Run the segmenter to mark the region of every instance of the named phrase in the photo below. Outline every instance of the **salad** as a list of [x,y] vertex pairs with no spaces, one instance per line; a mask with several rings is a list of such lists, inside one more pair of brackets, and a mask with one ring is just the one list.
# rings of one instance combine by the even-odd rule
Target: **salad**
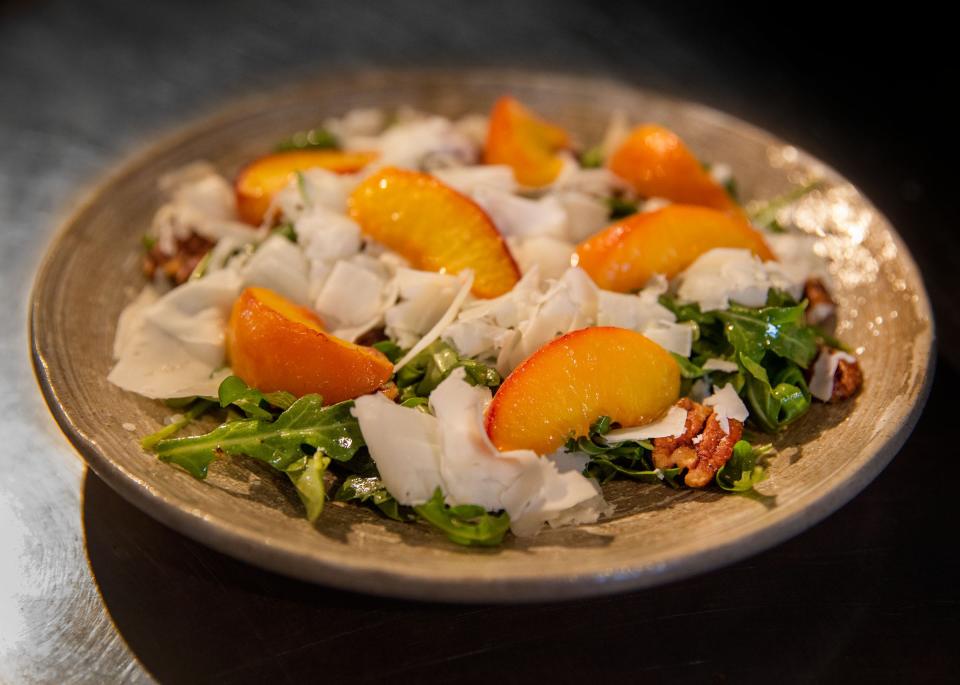
[[[369,507],[391,519],[435,526],[456,544],[498,545],[507,533],[530,537],[546,527],[591,523],[614,513],[600,486],[615,478],[668,487],[747,492],[763,479],[772,450],[768,436],[786,430],[818,401],[839,402],[854,396],[863,382],[857,359],[829,330],[834,317],[829,265],[817,254],[816,237],[791,228],[783,210],[805,193],[817,191],[816,181],[771,201],[741,205],[731,171],[722,164],[704,164],[671,130],[655,124],[632,125],[616,112],[602,141],[589,147],[507,95],[486,115],[470,115],[455,120],[414,111],[355,110],[279,143],[274,152],[252,161],[230,182],[208,163],[195,163],[160,180],[165,200],[144,237],[143,267],[148,283],[119,316],[110,382],[128,390],[177,408],[163,428],[141,442],[161,459],[203,480],[215,460],[241,455],[265,463],[289,480],[313,523],[329,501]],[[206,434],[180,434],[203,414],[216,417],[220,425]]]

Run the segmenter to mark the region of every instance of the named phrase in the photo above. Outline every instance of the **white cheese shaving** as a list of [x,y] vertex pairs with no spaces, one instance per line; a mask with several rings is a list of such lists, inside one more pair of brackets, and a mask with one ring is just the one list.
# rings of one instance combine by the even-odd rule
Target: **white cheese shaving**
[[633,427],[626,427],[609,431],[605,437],[609,443],[631,440],[643,440],[664,437],[670,437],[682,435],[686,428],[687,411],[677,406],[672,406],[663,417],[653,422],[644,425]]
[[733,373],[738,371],[739,367],[735,362],[716,358],[710,358],[704,362],[701,368],[707,371],[718,371],[726,373]]
[[851,363],[856,361],[855,357],[841,351],[824,348],[820,352],[813,365],[809,389],[812,396],[824,402],[828,402],[833,394],[836,371],[841,360]]
[[433,175],[445,184],[453,188],[464,195],[473,196],[482,189],[487,188],[511,193],[516,191],[518,187],[514,177],[512,168],[506,165],[478,165],[434,170]]
[[437,163],[441,166],[459,166],[475,163],[478,153],[477,148],[469,138],[455,128],[449,120],[439,116],[428,116],[397,124],[386,129],[376,142],[376,149],[380,152],[380,156],[372,166],[395,166],[418,170],[425,166],[435,168]]
[[346,328],[356,326],[375,318],[382,312],[382,299],[385,280],[376,274],[349,261],[342,260],[335,263],[332,270],[315,302],[315,307],[329,328]]
[[551,237],[543,236],[537,236],[524,239],[511,237],[507,239],[508,246],[522,273],[526,274],[533,268],[537,267],[543,278],[554,279],[559,279],[570,266],[575,247],[572,243]]
[[690,322],[675,323],[668,321],[659,320],[650,322],[643,328],[642,334],[668,351],[684,357],[690,357],[693,339],[694,325]]
[[441,336],[446,328],[454,321],[473,284],[474,278],[472,270],[464,270],[460,275],[462,284],[460,290],[454,297],[447,311],[443,314],[430,331],[425,334],[421,340],[412,347],[394,366],[395,372],[405,365],[425,348]]
[[728,384],[718,390],[712,395],[703,400],[703,404],[714,408],[719,423],[724,433],[729,434],[730,430],[729,420],[732,419],[743,422],[748,418],[749,412],[732,385]]
[[525,450],[499,453],[489,440],[483,426],[483,413],[491,398],[489,388],[469,386],[462,369],[457,369],[432,392],[430,402],[436,418],[413,409],[403,408],[375,395],[357,398],[354,409],[362,433],[387,489],[401,504],[414,505],[428,501],[436,487],[440,487],[449,505],[476,504],[490,511],[506,510],[511,520],[511,528],[516,535],[534,535],[545,523],[556,525],[596,521],[599,516],[610,511],[596,484],[566,463]]
[[783,290],[798,298],[802,291],[803,281],[793,281],[775,262],[763,263],[747,249],[717,248],[702,254],[680,277],[680,283],[677,294],[681,301],[698,303],[703,311],[728,309],[730,300],[749,307],[757,307],[765,304],[768,291],[772,288]]
[[601,230],[611,223],[609,216],[610,208],[604,200],[588,193],[575,190],[569,190],[555,193],[566,214],[566,239],[578,243],[588,238]]
[[309,305],[309,295],[308,262],[302,250],[294,243],[281,235],[274,235],[261,243],[242,270],[243,286],[251,286],[267,288],[300,305]]
[[515,195],[511,192],[488,186],[479,186],[473,194],[473,198],[487,213],[503,236],[524,238],[537,237],[550,237],[562,240],[566,239],[567,215],[557,197],[547,196],[534,200]]

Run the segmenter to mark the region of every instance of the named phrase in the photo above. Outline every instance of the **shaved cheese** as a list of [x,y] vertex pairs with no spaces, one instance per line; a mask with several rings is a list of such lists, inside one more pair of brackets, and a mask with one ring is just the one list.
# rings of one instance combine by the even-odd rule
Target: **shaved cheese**
[[308,262],[301,249],[285,237],[275,234],[262,243],[253,254],[242,271],[243,285],[267,288],[300,305],[308,305],[309,298]]
[[703,364],[701,368],[707,371],[715,370],[726,373],[733,373],[738,371],[739,369],[738,365],[734,362],[716,358],[710,358]]
[[855,357],[842,351],[823,348],[820,352],[813,365],[809,389],[812,396],[826,403],[832,398],[836,372],[841,360],[851,363],[856,361]]
[[729,419],[745,422],[749,415],[748,410],[731,384],[727,384],[718,390],[712,395],[703,400],[703,404],[714,408],[719,423],[724,433],[730,434]]
[[768,291],[773,287],[799,297],[804,282],[794,280],[774,262],[764,263],[746,249],[716,248],[701,255],[680,277],[680,284],[677,294],[681,301],[698,303],[703,311],[727,309],[731,300],[751,308],[765,305]]
[[392,126],[382,134],[376,144],[381,156],[374,163],[377,167],[395,166],[418,170],[425,166],[436,168],[434,164],[438,162],[443,166],[458,166],[474,163],[479,151],[469,138],[455,128],[450,121],[442,117],[428,116]]
[[430,344],[440,337],[444,331],[455,319],[464,301],[469,294],[473,283],[474,277],[472,270],[465,270],[461,272],[462,284],[460,291],[456,294],[447,310],[428,333],[415,345],[404,356],[394,367],[395,372],[405,365]]
[[146,285],[133,301],[124,308],[120,315],[114,340],[113,353],[114,359],[119,359],[130,343],[143,320],[146,309],[160,298],[157,291],[152,285]]
[[377,275],[348,261],[336,262],[315,303],[315,308],[327,324],[333,328],[356,326],[366,321],[378,317],[382,310],[382,297],[385,280]]
[[598,291],[598,300],[597,323],[602,326],[613,326],[625,328],[641,332],[649,325],[658,322],[674,323],[676,319],[675,314],[658,303],[657,298],[661,293],[658,282],[654,287],[647,289],[636,295],[625,294],[602,290]]
[[114,341],[118,359],[108,377],[109,381],[122,388],[150,398],[161,399],[194,396],[216,396],[219,384],[231,371],[224,367],[224,330],[229,311],[241,288],[241,278],[234,271],[224,270],[178,287],[146,306],[136,302],[126,315],[122,341]]
[[536,267],[544,278],[559,279],[571,265],[571,258],[574,254],[575,246],[571,243],[551,237],[542,236],[524,239],[520,238],[508,238],[508,246],[522,273],[527,274],[532,268]]
[[355,185],[359,184],[360,176],[355,174],[340,174],[321,168],[311,168],[294,175],[290,182],[282,189],[275,194],[265,218],[269,219],[277,211],[287,218],[296,221],[304,214],[318,207],[323,207],[341,214],[345,214],[347,197]]
[[610,511],[595,483],[567,464],[562,470],[560,460],[540,457],[528,449],[500,453],[492,444],[483,428],[483,414],[492,397],[489,388],[468,385],[463,369],[457,369],[431,393],[430,401],[435,417],[414,409],[401,407],[378,395],[360,397],[355,402],[354,414],[386,488],[403,505],[417,505],[427,501],[439,486],[449,505],[476,504],[490,511],[506,510],[511,520],[511,528],[516,535],[533,535],[546,523],[553,525],[596,521],[599,516]]
[[603,199],[582,191],[570,190],[557,193],[557,197],[566,214],[566,239],[575,242],[581,242],[606,227],[610,222],[608,205]]
[[361,432],[375,462],[384,486],[401,504],[412,505],[422,504],[431,498],[436,488],[442,486],[438,467],[441,453],[439,423],[435,417],[416,409],[402,407],[388,399],[380,393],[358,397],[354,402],[353,413],[358,420]]
[[643,440],[664,437],[670,437],[682,435],[686,429],[687,411],[677,406],[672,406],[663,417],[656,421],[641,426],[621,428],[609,431],[605,437],[608,443],[619,442],[630,440]]
[[690,322],[675,323],[660,320],[648,323],[642,331],[645,336],[668,351],[684,357],[690,357],[693,339],[694,325]]
[[521,197],[500,189],[488,186],[479,186],[473,194],[473,198],[488,214],[503,235],[526,238],[533,237],[552,237],[558,239],[566,239],[567,216],[557,197],[548,196],[535,200]]
[[764,233],[764,240],[776,256],[781,268],[792,281],[801,283],[812,277],[818,278],[826,284],[830,285],[831,279],[826,259],[819,255],[817,251],[822,241],[818,236],[789,232],[782,233]]
[[603,137],[600,148],[603,155],[604,159],[609,159],[629,136],[631,128],[629,123],[629,119],[626,113],[623,109],[615,109],[612,113]]
[[512,168],[506,165],[478,165],[434,170],[433,175],[441,181],[463,194],[473,196],[483,188],[489,188],[510,193],[515,192],[518,186],[515,179]]

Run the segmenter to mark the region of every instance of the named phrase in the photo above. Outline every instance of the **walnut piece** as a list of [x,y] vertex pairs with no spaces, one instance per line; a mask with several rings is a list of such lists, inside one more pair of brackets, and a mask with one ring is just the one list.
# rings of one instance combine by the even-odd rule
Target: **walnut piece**
[[153,279],[158,269],[175,285],[179,285],[187,281],[196,267],[204,257],[213,247],[214,243],[206,238],[195,233],[191,233],[187,238],[176,239],[176,249],[173,255],[163,252],[158,245],[154,245],[143,258],[143,271],[148,279]]
[[861,370],[857,361],[850,362],[840,358],[834,377],[833,391],[829,402],[843,401],[850,398],[855,395],[863,383],[863,375]]
[[715,474],[732,456],[733,447],[742,436],[743,423],[734,419],[728,419],[729,435],[723,431],[716,413],[710,408],[684,397],[675,404],[688,412],[684,432],[681,436],[654,439],[653,461],[656,468],[662,469],[676,467],[689,469],[683,481],[688,487],[704,487],[711,482]]
[[804,285],[804,297],[808,300],[809,304],[806,313],[807,322],[812,325],[817,325],[825,321],[834,315],[836,310],[836,306],[825,286],[820,279],[814,278],[809,278]]

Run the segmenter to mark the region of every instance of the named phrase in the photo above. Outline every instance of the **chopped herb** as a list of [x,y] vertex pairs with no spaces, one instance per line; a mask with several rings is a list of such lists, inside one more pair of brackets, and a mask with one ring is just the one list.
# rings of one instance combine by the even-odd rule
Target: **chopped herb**
[[316,128],[305,131],[298,132],[289,138],[278,143],[274,151],[281,152],[315,149],[339,149],[339,143],[335,136],[330,132],[322,128]]
[[496,515],[488,513],[483,507],[475,505],[450,506],[445,504],[443,492],[438,487],[432,497],[427,503],[413,507],[417,514],[423,519],[446,534],[449,540],[458,544],[470,546],[496,546],[500,544],[510,525],[509,515],[505,512]]

